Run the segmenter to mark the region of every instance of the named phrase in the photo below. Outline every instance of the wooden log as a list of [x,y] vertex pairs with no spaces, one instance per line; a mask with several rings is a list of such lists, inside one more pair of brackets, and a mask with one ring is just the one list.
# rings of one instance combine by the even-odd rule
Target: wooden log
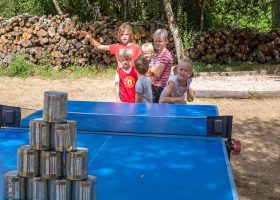
[[[36,34],[37,34],[38,37],[44,37],[48,36],[48,32],[43,29],[39,29]],[[36,28],[35,29],[36,31]]]
[[54,37],[56,34],[55,28],[53,27],[49,27],[48,30],[48,34],[50,37]]
[[22,38],[26,40],[27,40],[31,39],[32,35],[30,33],[26,32],[25,31],[22,35]]

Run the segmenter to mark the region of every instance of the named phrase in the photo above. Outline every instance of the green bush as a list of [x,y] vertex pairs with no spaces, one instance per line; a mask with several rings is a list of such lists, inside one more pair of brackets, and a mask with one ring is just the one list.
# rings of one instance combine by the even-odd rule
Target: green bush
[[25,55],[17,55],[13,57],[10,65],[7,69],[6,73],[8,76],[15,77],[15,76],[22,77],[28,77],[33,75],[34,73],[34,65],[30,62],[27,60]]

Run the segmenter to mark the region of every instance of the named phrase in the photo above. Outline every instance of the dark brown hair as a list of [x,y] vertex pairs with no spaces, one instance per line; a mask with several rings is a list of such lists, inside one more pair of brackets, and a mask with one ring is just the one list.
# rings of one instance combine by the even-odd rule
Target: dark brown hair
[[137,71],[138,71],[139,74],[144,75],[146,74],[149,68],[149,64],[148,59],[147,61],[144,57],[140,57],[136,59],[134,63]]

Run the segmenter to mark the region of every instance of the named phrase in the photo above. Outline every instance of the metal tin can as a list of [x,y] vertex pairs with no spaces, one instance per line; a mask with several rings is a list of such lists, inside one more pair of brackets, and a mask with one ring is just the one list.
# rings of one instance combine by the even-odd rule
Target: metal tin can
[[32,178],[28,178],[27,181],[27,200],[48,200],[48,197],[47,180],[42,178],[43,177],[34,177]]
[[40,158],[40,170],[42,178],[49,179],[54,179],[61,178],[63,174],[62,173],[62,166],[63,162],[62,158],[62,154],[61,152],[51,151],[41,151]]
[[71,200],[71,182],[70,180],[62,179],[59,179],[55,180],[50,180],[49,183],[49,200]]
[[38,151],[31,149],[30,145],[21,145],[23,146],[19,146],[17,152],[18,156],[17,163],[18,174],[19,176],[28,177],[34,177],[39,175],[39,151]]
[[86,148],[77,148],[77,150],[75,151],[70,152],[66,152],[66,175],[67,179],[74,180],[82,180],[87,178],[88,172],[88,149]]
[[69,120],[65,123],[56,123],[52,125],[52,145],[56,151],[68,151],[75,150],[77,146],[77,134],[76,121],[73,121]]
[[12,170],[4,172],[3,177],[4,175],[4,181],[3,185],[4,187],[3,194],[4,200],[25,200],[25,181],[23,177],[18,176],[18,174],[16,170]]
[[47,122],[42,120],[43,119],[34,119],[29,122],[30,133],[30,145],[32,149],[39,150],[46,150],[51,149],[51,145],[50,128],[50,123]]
[[96,200],[96,193],[97,177],[92,175],[88,175],[88,178],[85,180],[73,181],[72,195],[72,199],[75,200]]
[[44,102],[43,117],[44,121],[53,122],[55,123],[64,122],[67,120],[67,104],[68,94],[64,92],[57,92],[52,91],[48,92],[45,92],[44,95]]

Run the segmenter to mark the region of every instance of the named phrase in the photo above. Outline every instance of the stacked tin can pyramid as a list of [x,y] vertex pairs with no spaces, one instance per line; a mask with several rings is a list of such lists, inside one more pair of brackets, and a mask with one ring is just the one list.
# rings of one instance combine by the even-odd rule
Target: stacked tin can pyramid
[[67,93],[61,92],[44,92],[44,102],[43,119],[34,119],[30,121],[30,145],[19,146],[17,152],[18,156],[17,163],[17,170],[7,171],[4,174],[4,200],[68,200],[96,200],[96,177],[92,175],[88,175],[88,148],[77,148],[77,134],[76,121],[67,120],[67,101],[68,97]]

